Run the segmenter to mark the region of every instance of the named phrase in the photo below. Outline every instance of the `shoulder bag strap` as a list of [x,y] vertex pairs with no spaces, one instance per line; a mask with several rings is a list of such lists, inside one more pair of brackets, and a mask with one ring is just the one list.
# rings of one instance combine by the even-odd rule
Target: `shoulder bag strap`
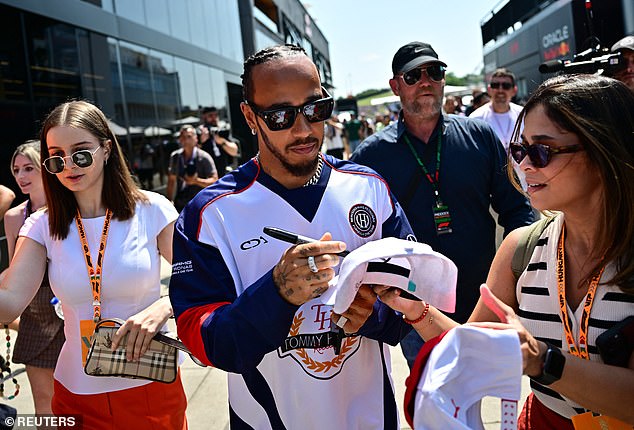
[[528,265],[535,247],[541,235],[546,228],[556,217],[551,216],[540,219],[526,228],[519,239],[513,256],[511,265],[516,282]]

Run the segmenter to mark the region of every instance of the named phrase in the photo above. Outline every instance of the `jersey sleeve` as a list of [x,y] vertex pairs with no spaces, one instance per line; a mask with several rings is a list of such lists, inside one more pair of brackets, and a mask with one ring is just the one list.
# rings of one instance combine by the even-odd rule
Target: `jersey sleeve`
[[170,282],[170,297],[176,318],[178,335],[193,354],[203,362],[229,372],[241,373],[256,366],[268,352],[273,351],[283,343],[297,308],[283,300],[277,291],[272,278],[272,269],[238,295],[233,277],[218,247],[211,243],[201,242],[198,237],[199,223],[206,223],[194,203],[183,210],[176,224],[174,235],[172,275]]

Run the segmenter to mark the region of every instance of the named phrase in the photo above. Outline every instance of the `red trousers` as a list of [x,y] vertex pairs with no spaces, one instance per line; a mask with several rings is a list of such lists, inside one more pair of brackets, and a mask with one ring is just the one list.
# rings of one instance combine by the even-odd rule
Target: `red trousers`
[[544,405],[535,397],[533,393],[529,394],[518,420],[518,430],[574,430],[572,421],[562,416],[551,410]]
[[54,414],[58,416],[71,415],[81,416],[82,427],[67,427],[73,430],[118,430],[122,429],[147,430],[187,430],[187,423],[185,413],[187,402],[179,374],[174,382],[170,384],[155,382],[139,387],[105,393],[84,395],[72,393],[56,380],[54,382],[54,393],[52,401],[52,409]]

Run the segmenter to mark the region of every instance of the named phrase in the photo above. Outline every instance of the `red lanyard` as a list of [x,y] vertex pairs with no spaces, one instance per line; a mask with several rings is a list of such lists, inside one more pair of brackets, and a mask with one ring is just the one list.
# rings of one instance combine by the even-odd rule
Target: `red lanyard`
[[596,274],[591,279],[588,290],[583,303],[583,311],[580,322],[578,347],[575,341],[572,330],[572,322],[567,310],[567,305],[565,295],[565,273],[564,250],[565,224],[562,229],[558,244],[557,253],[557,276],[558,294],[561,316],[564,328],[564,331],[570,354],[589,360],[587,348],[588,336],[588,326],[590,314],[598,284],[604,270],[605,266]]
[[101,239],[98,254],[96,271],[93,266],[87,241],[80,213],[78,208],[75,220],[84,252],[85,261],[91,284],[93,299],[93,307],[94,309],[93,320],[96,324],[101,318],[101,280],[103,261],[110,222],[113,214],[108,208],[106,214],[103,226]]

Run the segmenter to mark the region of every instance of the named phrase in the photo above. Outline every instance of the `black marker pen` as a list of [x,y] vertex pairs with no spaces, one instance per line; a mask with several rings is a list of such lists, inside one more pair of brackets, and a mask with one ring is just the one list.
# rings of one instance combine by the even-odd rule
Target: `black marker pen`
[[[263,230],[264,233],[276,239],[297,245],[318,242],[318,240],[299,235],[279,228],[269,227],[264,227]],[[345,250],[336,254],[340,256],[344,257],[348,255],[350,251]]]

